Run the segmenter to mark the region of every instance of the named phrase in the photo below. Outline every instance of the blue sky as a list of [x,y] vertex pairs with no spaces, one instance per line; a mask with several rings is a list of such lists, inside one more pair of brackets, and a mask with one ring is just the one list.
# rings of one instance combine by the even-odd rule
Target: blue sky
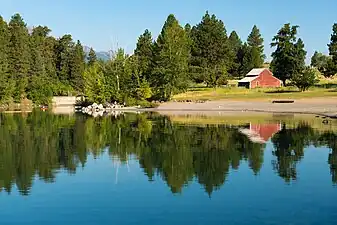
[[337,0],[286,0],[280,1],[266,0],[150,0],[34,0],[0,0],[0,13],[7,21],[14,13],[18,12],[22,15],[29,26],[40,25],[46,25],[53,30],[52,35],[59,36],[68,33],[72,34],[74,39],[79,39],[84,45],[91,46],[98,50],[106,50],[117,47],[124,47],[129,54],[133,51],[137,38],[145,29],[149,29],[156,38],[168,14],[173,13],[182,24],[189,23],[193,25],[200,21],[206,10],[217,15],[225,23],[228,35],[234,28],[242,39],[246,39],[255,23],[259,28],[265,40],[265,52],[268,57],[272,51],[269,46],[272,38],[283,24],[289,22],[300,26],[299,35],[304,41],[309,58],[315,50],[327,53],[327,44],[330,38],[332,24],[337,21]]

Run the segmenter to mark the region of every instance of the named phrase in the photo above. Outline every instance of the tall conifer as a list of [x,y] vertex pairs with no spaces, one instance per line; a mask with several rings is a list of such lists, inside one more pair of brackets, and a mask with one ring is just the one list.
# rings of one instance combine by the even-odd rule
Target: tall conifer
[[189,43],[188,37],[183,27],[180,26],[174,15],[169,15],[157,40],[155,44],[155,67],[154,71],[157,89],[157,94],[159,94],[160,98],[165,99],[165,100],[170,99],[173,94],[181,91],[187,89],[187,81],[188,61],[190,52]]
[[25,23],[22,18],[19,14],[15,14],[11,19],[9,23],[9,33],[10,37],[9,48],[9,72],[11,77],[15,79],[14,100],[18,102],[25,96],[25,90],[27,86],[28,82],[28,76],[30,59],[29,48],[29,37],[28,30]]
[[8,102],[11,98],[12,97],[13,85],[13,78],[12,80],[9,73],[8,62],[8,54],[9,36],[8,27],[6,21],[5,22],[1,16],[0,17],[0,103],[4,103]]

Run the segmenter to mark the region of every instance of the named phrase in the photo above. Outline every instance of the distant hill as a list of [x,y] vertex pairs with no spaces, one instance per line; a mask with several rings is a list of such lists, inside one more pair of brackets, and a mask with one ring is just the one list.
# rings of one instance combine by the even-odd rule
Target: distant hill
[[100,51],[101,52],[96,52],[96,54],[97,58],[102,60],[106,61],[110,59],[110,56],[108,52]]
[[[110,59],[110,56],[108,52],[102,51],[97,52],[96,50],[96,55],[98,59],[106,61]],[[83,49],[86,54],[87,56],[90,50],[90,47],[86,46],[83,46]]]

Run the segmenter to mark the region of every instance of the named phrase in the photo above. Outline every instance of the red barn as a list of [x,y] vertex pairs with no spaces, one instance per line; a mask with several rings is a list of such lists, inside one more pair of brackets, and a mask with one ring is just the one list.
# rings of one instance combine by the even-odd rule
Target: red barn
[[281,124],[279,123],[271,124],[273,123],[268,123],[266,124],[249,124],[249,126],[248,127],[244,129],[240,129],[240,132],[248,136],[251,141],[255,143],[265,143],[272,138],[275,133],[279,132],[282,128]]
[[252,69],[246,76],[246,77],[238,81],[238,86],[241,87],[251,88],[264,87],[278,87],[282,86],[282,81],[277,78],[273,76],[272,72],[268,69],[264,68],[259,68],[257,69]]

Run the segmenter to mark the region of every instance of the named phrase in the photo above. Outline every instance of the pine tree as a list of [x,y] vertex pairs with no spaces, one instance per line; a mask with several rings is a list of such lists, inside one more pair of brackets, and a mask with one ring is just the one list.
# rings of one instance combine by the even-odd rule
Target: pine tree
[[146,29],[142,35],[138,38],[138,41],[134,53],[138,60],[140,73],[140,76],[144,77],[145,79],[150,80],[151,78],[153,63],[153,42],[152,35],[150,31]]
[[170,99],[173,94],[187,89],[187,83],[188,75],[187,77],[189,55],[190,53],[189,42],[188,37],[186,33],[174,16],[171,13],[168,17],[155,44],[155,67],[154,71],[156,83],[157,93],[161,99],[165,99],[166,100]]
[[302,40],[296,38],[298,26],[292,26],[288,23],[283,26],[278,32],[276,36],[275,35],[271,44],[271,47],[276,47],[275,51],[272,54],[273,59],[270,66],[275,76],[281,80],[285,86],[286,84],[286,80],[291,79],[294,74],[300,73],[303,69],[304,62],[305,56],[304,44],[303,44]]
[[25,97],[25,90],[27,86],[28,82],[28,77],[30,57],[29,50],[29,37],[28,30],[25,23],[22,18],[19,14],[15,14],[11,19],[9,23],[10,42],[9,43],[9,71],[11,78],[15,79],[14,100],[18,102]]
[[47,75],[50,80],[54,95],[59,95],[60,93],[60,86],[62,86],[57,76],[56,66],[57,62],[57,53],[55,50],[58,42],[55,38],[51,36],[47,36],[44,41],[43,46],[43,56],[45,64],[45,70]]
[[193,27],[191,34],[192,42],[193,40],[192,53],[191,51],[192,57],[191,63],[195,72],[200,74],[199,78],[203,77],[203,80],[210,86],[217,86],[221,80],[225,79],[227,75],[227,70],[232,64],[234,57],[230,48],[227,41],[227,35],[226,30],[224,24],[221,20],[217,19],[215,15],[210,16],[207,11],[200,23]]
[[0,104],[2,103],[6,103],[11,100],[13,88],[14,87],[13,82],[14,80],[10,79],[8,67],[8,52],[9,38],[9,34],[8,27],[6,21],[5,22],[1,16],[0,17]]
[[74,45],[71,35],[64,35],[57,41],[57,45],[55,46],[56,58],[56,68],[58,80],[65,86],[70,86],[70,77],[71,65],[71,61]]
[[263,65],[265,57],[264,52],[263,39],[259,29],[258,29],[256,25],[254,25],[250,34],[248,37],[247,41],[248,45],[250,48],[250,52],[251,56],[250,57],[252,62],[251,63],[252,68],[250,69],[257,68],[261,68]]
[[305,61],[307,52],[305,51],[305,47],[304,43],[300,37],[295,44],[295,55],[294,59],[295,63],[295,75],[297,71],[298,72],[302,72],[305,68]]
[[241,77],[245,76],[250,70],[254,68],[252,56],[252,49],[246,42],[242,47],[240,56],[241,62],[240,73]]
[[70,75],[69,80],[70,78],[70,83],[74,90],[80,93],[83,93],[84,89],[84,80],[83,75],[85,67],[85,54],[83,48],[83,47],[80,42],[78,40],[72,51],[71,57],[70,68]]
[[228,71],[231,75],[232,77],[236,77],[240,76],[240,70],[241,62],[242,42],[238,35],[235,31],[232,31],[228,39],[228,43],[231,49],[232,53],[235,57],[231,67],[229,71]]
[[330,67],[330,70],[333,76],[337,71],[337,23],[336,23],[334,24],[333,24],[331,37],[330,39],[330,43],[328,44],[329,52],[330,57],[331,55],[332,62],[329,63]]
[[30,55],[31,53],[30,61],[29,78],[27,88],[27,97],[31,100],[36,103],[40,103],[44,104],[48,103],[51,99],[53,93],[52,90],[52,81],[47,74],[46,67],[46,58],[44,57],[44,53],[45,47],[44,49],[46,39],[50,31],[51,30],[47,27],[38,26],[32,30],[32,33],[30,37]]
[[90,50],[87,58],[88,62],[89,67],[90,66],[97,62],[97,58],[96,53],[93,49],[94,48],[90,48]]

